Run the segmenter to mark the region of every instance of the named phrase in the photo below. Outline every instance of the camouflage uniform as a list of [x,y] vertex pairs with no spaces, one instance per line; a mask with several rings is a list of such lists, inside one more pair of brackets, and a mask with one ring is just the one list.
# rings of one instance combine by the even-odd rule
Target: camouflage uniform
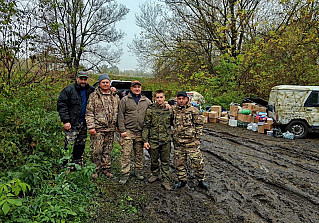
[[86,110],[86,120],[88,129],[96,129],[96,135],[90,135],[92,152],[91,153],[91,159],[96,165],[98,169],[107,170],[111,169],[111,156],[112,146],[114,138],[114,133],[116,130],[116,126],[118,114],[118,107],[120,99],[119,99],[118,95],[111,93],[107,94],[102,92],[100,88],[97,88],[96,91],[91,94],[89,98],[88,103]]
[[[170,179],[170,175],[169,168],[171,136],[172,132],[171,130],[172,120],[172,109],[167,109],[165,105],[161,106],[157,104],[150,105],[146,112],[146,116],[144,122],[144,126],[142,134],[143,140],[145,142],[149,142],[150,146],[149,152],[151,157],[151,169],[153,176],[158,176],[161,174],[164,182],[168,182]],[[161,169],[160,167],[159,158],[161,162]]]
[[130,130],[127,129],[126,132],[128,136],[126,137],[121,137],[120,140],[120,144],[122,148],[122,153],[120,159],[121,169],[121,173],[124,175],[129,175],[130,173],[131,165],[130,167],[131,161],[131,154],[133,149],[135,159],[133,163],[134,163],[134,169],[139,172],[143,169],[143,140],[141,134],[141,132],[134,132]]
[[200,150],[200,146],[199,142],[202,134],[203,125],[204,121],[203,116],[200,115],[198,109],[188,104],[182,107],[177,105],[173,109],[174,117],[173,121],[174,127],[175,163],[177,170],[177,174],[180,181],[187,181],[186,171],[187,155],[191,162],[191,167],[195,170],[195,174],[196,178],[200,181],[204,181],[204,164],[202,154]]

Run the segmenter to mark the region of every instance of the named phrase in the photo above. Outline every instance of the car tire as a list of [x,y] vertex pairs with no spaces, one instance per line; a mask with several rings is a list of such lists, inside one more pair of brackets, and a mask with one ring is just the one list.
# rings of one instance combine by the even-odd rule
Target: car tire
[[286,130],[292,133],[293,133],[295,138],[305,138],[308,134],[308,125],[303,121],[297,120],[293,120],[295,121],[292,121],[287,125]]

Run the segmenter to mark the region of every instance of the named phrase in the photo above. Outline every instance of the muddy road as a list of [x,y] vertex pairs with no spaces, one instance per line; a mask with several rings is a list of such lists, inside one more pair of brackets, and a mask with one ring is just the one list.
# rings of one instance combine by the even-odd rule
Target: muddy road
[[[319,134],[312,134],[306,139],[299,139],[293,140],[262,135],[245,129],[219,124],[206,124],[201,142],[201,147],[205,161],[205,168],[207,181],[210,185],[208,192],[199,188],[196,181],[192,176],[191,169],[187,186],[179,190],[165,191],[161,186],[160,181],[150,184],[146,181],[138,181],[133,176],[125,186],[118,184],[118,175],[110,180],[102,178],[97,181],[100,190],[91,211],[91,222],[181,222],[185,223],[202,222],[208,223],[213,222],[248,222],[256,223],[258,222],[319,223]],[[147,165],[145,169],[149,173]],[[172,165],[173,177],[174,170]]]

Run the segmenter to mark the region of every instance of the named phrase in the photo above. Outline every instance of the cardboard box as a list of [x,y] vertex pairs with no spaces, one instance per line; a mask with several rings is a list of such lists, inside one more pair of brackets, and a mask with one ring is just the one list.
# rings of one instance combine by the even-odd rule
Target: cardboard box
[[259,106],[255,104],[253,104],[252,107],[251,114],[257,114],[259,111]]
[[221,117],[228,117],[228,112],[227,111],[223,111],[221,114]]
[[219,121],[221,124],[225,124],[228,125],[228,121],[229,121],[228,117],[221,117],[220,116]]
[[212,107],[211,105],[211,109],[212,113],[213,111],[217,112],[219,116],[217,117],[221,117],[222,109],[222,107],[217,105],[213,105]]
[[231,106],[230,105],[230,109],[229,114],[230,116],[235,118],[236,120],[238,117],[238,110],[239,110],[238,106],[233,106],[235,105]]
[[204,122],[204,124],[208,123],[208,117],[206,116],[204,116],[204,120],[203,118]]
[[210,118],[207,120],[211,123],[218,123],[219,121],[219,119],[217,118]]
[[264,124],[264,129],[268,130],[272,130],[273,129],[273,125],[271,122],[271,124],[267,122],[265,123]]
[[208,111],[208,115],[209,119],[213,118],[217,118],[220,117],[218,113],[219,112],[213,111],[209,112]]
[[242,105],[243,109],[247,109],[251,111],[252,111],[253,105],[252,103],[243,103]]
[[266,107],[264,107],[260,106],[258,110],[258,112],[266,112]]
[[243,115],[245,114],[238,113],[238,120],[241,120],[239,121],[250,123],[251,119],[252,116],[248,115]]
[[265,121],[269,124],[273,124],[274,123],[272,118],[267,118],[267,121]]
[[203,116],[205,117],[209,117],[209,112],[203,112]]
[[259,125],[258,128],[258,133],[263,134],[264,134],[264,125]]

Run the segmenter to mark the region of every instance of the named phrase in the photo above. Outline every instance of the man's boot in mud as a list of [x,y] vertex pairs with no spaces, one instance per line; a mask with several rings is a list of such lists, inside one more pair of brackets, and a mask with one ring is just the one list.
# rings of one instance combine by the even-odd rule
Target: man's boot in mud
[[103,169],[103,171],[102,171],[105,176],[109,178],[113,178],[113,174],[111,173],[110,169]]
[[119,181],[120,184],[126,184],[129,178],[129,175],[124,175],[124,177],[123,175]]
[[144,180],[144,177],[141,172],[136,172],[135,175],[138,180]]
[[165,189],[166,190],[171,191],[172,189],[170,182],[163,182],[162,185]]
[[160,179],[159,178],[159,177],[155,175],[152,175],[148,180],[149,183],[152,183]]
[[187,185],[185,184],[188,182],[181,180],[176,184],[175,185],[175,189],[178,189],[183,187]]
[[199,181],[199,185],[198,183],[199,187],[201,187],[203,189],[208,190],[209,188],[208,182],[207,184],[206,182],[202,180],[203,181]]

